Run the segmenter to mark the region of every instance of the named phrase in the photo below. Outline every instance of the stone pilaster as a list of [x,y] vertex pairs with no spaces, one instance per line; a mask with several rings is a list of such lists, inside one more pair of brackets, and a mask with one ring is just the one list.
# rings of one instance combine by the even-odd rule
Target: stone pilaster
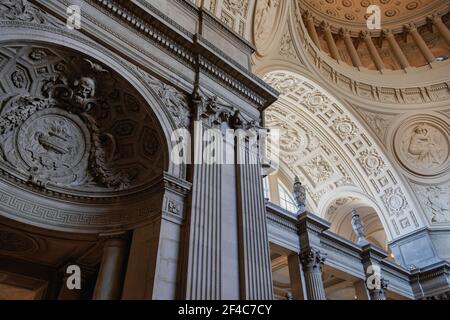
[[122,299],[127,300],[160,300],[175,299],[178,287],[178,273],[180,262],[180,254],[182,239],[182,225],[185,214],[185,198],[191,186],[188,182],[165,173],[160,179],[159,183],[155,185],[156,192],[153,204],[156,214],[145,224],[133,229]]
[[240,269],[240,277],[241,299],[273,299],[272,276],[266,218],[266,213],[262,180],[259,149],[257,144],[258,134],[257,130],[249,130],[248,132],[243,131],[240,133],[252,133],[256,136],[238,136],[236,139],[237,143],[236,148],[236,156],[237,162],[236,166],[239,231]]
[[124,276],[124,266],[126,258],[125,256],[127,243],[126,238],[126,234],[122,232],[114,234],[105,234],[100,236],[103,243],[103,254],[99,272],[98,273],[97,279],[93,296],[93,300],[115,300],[120,299],[121,295]]
[[216,143],[219,163],[198,162],[192,166],[192,192],[190,200],[190,207],[186,222],[185,263],[183,273],[184,278],[180,298],[205,300],[212,299],[273,299],[270,259],[260,161],[258,152],[251,143],[249,137],[235,139],[234,135],[229,136],[227,129],[249,129],[250,122],[244,120],[237,108],[221,102],[215,96],[204,99],[195,93],[193,101],[197,120],[194,124],[194,140],[203,141],[194,144],[194,159],[202,156],[207,146],[201,137],[205,134],[213,134]]
[[368,31],[361,32],[360,37],[362,39],[363,39],[366,45],[370,55],[378,71],[379,69],[380,71],[384,69],[384,64],[381,58],[379,53],[374,44],[370,34]]

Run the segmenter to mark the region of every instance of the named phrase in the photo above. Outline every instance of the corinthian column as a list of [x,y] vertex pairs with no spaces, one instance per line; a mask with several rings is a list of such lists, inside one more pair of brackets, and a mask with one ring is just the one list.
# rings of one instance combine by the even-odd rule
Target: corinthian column
[[385,30],[384,29],[383,34],[386,38],[393,53],[396,59],[400,65],[402,69],[404,69],[408,67],[410,67],[410,65],[406,57],[397,42],[394,35],[391,30]]
[[363,39],[368,49],[370,55],[378,71],[384,69],[384,64],[372,40],[370,33],[366,31],[362,31],[359,38]]
[[303,16],[305,20],[306,27],[310,36],[312,40],[319,49],[320,49],[320,43],[316,28],[315,27],[315,26],[312,14],[311,15],[310,11],[306,11],[303,15]]
[[340,33],[344,40],[345,45],[348,52],[350,56],[353,66],[358,67],[362,65],[361,61],[355,48],[349,32],[347,29],[341,29]]
[[304,273],[305,280],[305,284],[307,295],[308,300],[326,300],[326,296],[322,276],[322,267],[324,262],[326,258],[326,254],[321,252],[317,249],[313,248],[309,248],[301,253],[300,258]]
[[413,23],[409,23],[411,24],[405,25],[405,29],[412,37],[415,43],[428,63],[431,63],[435,61],[435,57],[419,33],[416,27]]
[[429,21],[431,21],[438,31],[441,36],[446,42],[449,47],[450,45],[450,31],[444,23],[440,15],[435,14],[428,17]]
[[121,295],[122,287],[124,276],[125,246],[126,246],[125,235],[124,233],[102,236],[104,242],[102,259],[93,296],[93,300],[115,300],[120,299]]
[[331,57],[336,60],[339,60],[339,53],[335,42],[332,34],[330,25],[328,23],[324,22],[321,26],[324,31],[325,35],[325,39],[330,52]]

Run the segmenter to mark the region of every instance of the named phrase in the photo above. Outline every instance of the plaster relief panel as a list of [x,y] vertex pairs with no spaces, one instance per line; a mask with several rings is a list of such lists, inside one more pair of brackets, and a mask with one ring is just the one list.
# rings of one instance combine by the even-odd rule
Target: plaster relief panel
[[450,182],[439,185],[423,185],[419,184],[411,183],[411,185],[417,196],[424,211],[426,212],[427,216],[433,224],[450,223]]
[[450,150],[449,145],[449,141],[450,133],[449,124],[441,120],[431,116],[420,116],[413,117],[404,122],[396,132],[394,140],[394,145],[395,153],[402,166],[410,172],[417,176],[434,177],[444,174],[449,170],[450,161],[449,154]]
[[10,46],[0,47],[1,56],[7,61],[2,63],[4,71],[0,83],[9,90],[0,96],[0,166],[6,171],[27,183],[64,190],[63,192],[114,192],[142,186],[161,174],[164,166],[165,152],[162,147],[163,141],[158,124],[149,108],[136,92],[121,77],[104,65],[81,54],[55,47],[31,44],[15,44],[13,51]]
[[263,55],[267,50],[270,46],[272,41],[275,34],[274,29],[276,28],[276,24],[281,13],[283,5],[284,0],[257,0],[256,3],[254,18],[254,24],[253,28],[254,32],[254,42],[259,53]]

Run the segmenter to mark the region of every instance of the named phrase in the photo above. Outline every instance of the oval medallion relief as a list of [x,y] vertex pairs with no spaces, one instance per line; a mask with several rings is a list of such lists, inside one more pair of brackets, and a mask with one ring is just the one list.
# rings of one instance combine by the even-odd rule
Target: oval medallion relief
[[47,177],[53,179],[57,179],[62,183],[61,179],[70,184],[80,179],[83,171],[87,164],[90,147],[90,135],[88,130],[79,117],[57,109],[48,109],[37,112],[33,115],[18,129],[16,146],[21,159],[25,162],[31,172],[38,173],[46,173]]
[[394,147],[397,158],[406,169],[414,174],[421,176],[428,176],[428,177],[440,175],[448,170],[450,163],[450,149],[449,144],[450,130],[448,125],[439,119],[429,116],[413,117],[408,120],[397,130],[394,140]]

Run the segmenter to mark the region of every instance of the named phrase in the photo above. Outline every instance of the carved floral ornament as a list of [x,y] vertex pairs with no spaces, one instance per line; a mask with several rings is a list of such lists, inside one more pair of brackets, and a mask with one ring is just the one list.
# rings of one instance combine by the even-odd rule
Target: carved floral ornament
[[266,111],[266,126],[280,128],[280,149],[281,169],[303,178],[308,195],[317,206],[316,210],[322,210],[323,197],[336,196],[340,187],[348,187],[357,188],[369,198],[375,199],[380,206],[383,215],[382,219],[388,227],[392,237],[410,232],[421,226],[421,217],[412,204],[413,199],[404,186],[390,161],[365,129],[349,111],[319,87],[301,76],[288,72],[281,71],[268,73],[264,78],[266,82],[274,87],[282,93],[278,102]]
[[[162,141],[159,127],[143,102],[133,89],[111,70],[101,64],[78,53],[38,44],[13,44],[0,47],[0,65],[2,76],[0,80],[0,164],[4,171],[12,174],[27,182],[44,187],[63,188],[64,192],[77,191],[102,192],[121,191],[142,185],[150,181],[162,172],[164,164],[164,155],[161,145]],[[19,69],[22,75],[16,76]]]

